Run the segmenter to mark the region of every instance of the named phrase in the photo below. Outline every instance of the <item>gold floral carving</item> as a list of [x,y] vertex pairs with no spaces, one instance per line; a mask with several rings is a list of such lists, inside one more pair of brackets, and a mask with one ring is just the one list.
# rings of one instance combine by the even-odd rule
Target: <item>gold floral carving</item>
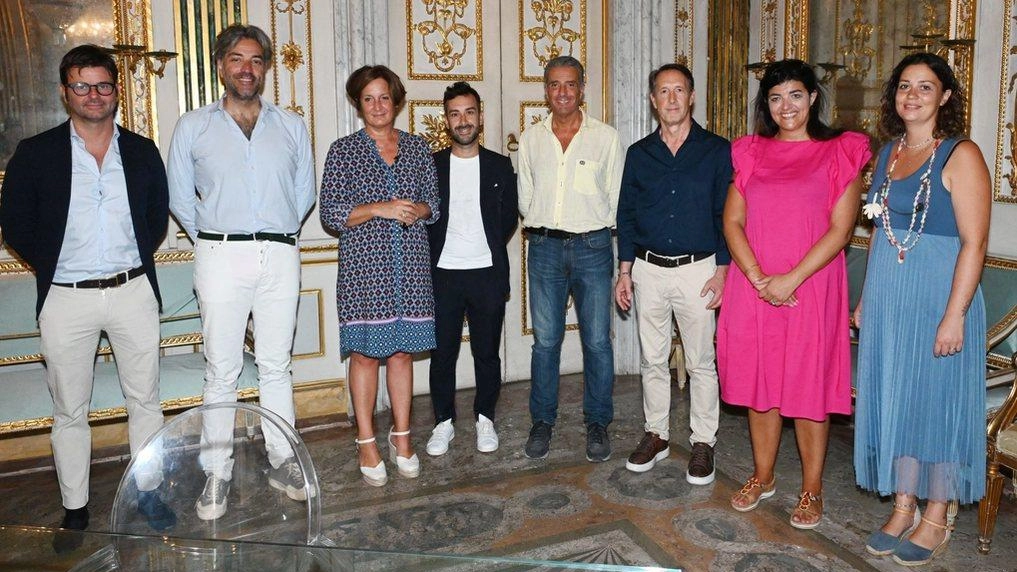
[[[1017,53],[1017,45],[1012,42],[1012,26],[1017,20],[1014,13],[1015,0],[1006,0],[1002,21],[1003,25],[998,115],[999,119],[994,176],[994,200],[1006,203],[1017,203],[1017,154],[1014,149],[1017,145],[1017,97],[1012,99],[1017,81],[1017,73],[1012,73],[1011,60]],[[1010,111],[1010,116],[1008,121],[1008,107]]]
[[452,142],[446,128],[444,116],[441,110],[444,103],[440,100],[414,100],[409,102],[409,120],[410,132],[420,136],[427,142],[431,151],[435,152],[450,146]]
[[[153,114],[154,102],[154,78],[143,65],[125,69],[122,61],[118,63],[121,74],[121,85],[119,102],[120,120],[124,127],[151,139],[158,141],[158,134]],[[113,0],[113,7],[115,36],[117,44],[152,46],[152,37],[150,27],[150,0]]]
[[[289,90],[289,101],[284,108],[305,118],[313,148],[315,141],[313,75],[311,17],[311,4],[309,0],[274,0],[271,5],[270,29],[272,44],[279,47],[278,53],[282,66],[286,71]],[[297,72],[305,67],[306,56],[306,93],[309,110],[298,102]],[[280,87],[280,76],[283,72],[277,67],[273,77],[274,102],[281,106]],[[284,15],[285,21],[286,38],[280,38],[278,23],[279,15]],[[303,39],[297,35],[297,22],[301,17],[304,22]],[[297,42],[302,39],[302,44]]]
[[[519,0],[519,21],[521,36],[519,40],[520,58],[520,81],[543,81],[542,74],[527,74],[526,69],[526,61],[542,71],[550,60],[563,55],[573,55],[585,66],[586,62],[586,0],[578,0],[578,19],[576,23],[571,23],[576,16],[577,1],[569,0],[530,0],[528,12],[524,6],[525,0]],[[578,57],[576,53],[577,42],[579,50]],[[527,22],[534,24],[527,27]]]
[[875,26],[865,19],[862,0],[854,0],[854,11],[852,17],[845,21],[843,26],[846,45],[842,52],[847,75],[858,81],[863,80],[871,69],[876,50],[871,46],[872,36]]
[[[480,40],[479,30],[481,26],[481,2],[475,2],[475,17],[474,28],[463,22],[467,9],[471,3],[467,0],[423,0],[424,12],[428,18],[413,23],[411,18],[407,18],[410,24],[409,37],[415,32],[420,36],[420,46],[430,65],[439,73],[425,75],[437,75],[441,79],[449,78],[448,74],[461,65],[463,58],[471,47],[471,39],[476,35],[478,44]],[[424,79],[417,74],[414,65],[414,50],[411,44],[408,51],[411,79]],[[482,80],[482,62],[477,61],[478,74],[467,74],[469,80]],[[407,0],[407,10],[409,14],[412,9],[412,0]]]
[[693,34],[694,16],[693,12],[694,4],[691,0],[676,0],[675,5],[674,62],[692,68],[693,44],[694,32]]

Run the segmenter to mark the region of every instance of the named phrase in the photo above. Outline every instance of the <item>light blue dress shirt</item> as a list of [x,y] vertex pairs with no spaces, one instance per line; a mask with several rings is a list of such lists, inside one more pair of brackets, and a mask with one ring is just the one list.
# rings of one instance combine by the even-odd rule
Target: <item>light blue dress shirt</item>
[[234,234],[249,234],[264,232],[293,234],[298,232],[302,221],[314,205],[315,191],[312,150],[307,129],[302,118],[261,98],[261,111],[249,141],[223,104],[223,99],[185,114],[179,119],[173,135],[168,162],[168,178],[171,211],[193,242],[198,231]]
[[84,140],[78,135],[72,121],[70,127],[72,168],[71,195],[65,232],[53,280],[57,283],[70,283],[107,276],[132,269],[142,264],[133,225],[121,155],[118,142],[120,130],[116,127],[100,167],[86,148]]

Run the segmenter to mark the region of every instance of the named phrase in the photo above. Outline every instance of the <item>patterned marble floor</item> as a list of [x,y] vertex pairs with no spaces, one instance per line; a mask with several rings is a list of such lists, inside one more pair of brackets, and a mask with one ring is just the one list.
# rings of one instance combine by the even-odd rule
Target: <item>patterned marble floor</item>
[[[302,434],[316,465],[322,489],[324,535],[341,545],[384,550],[496,555],[548,560],[668,567],[694,571],[763,570],[824,571],[851,570],[904,570],[888,560],[865,554],[862,539],[885,518],[890,504],[855,489],[851,463],[851,426],[843,419],[833,426],[825,483],[826,515],[816,531],[798,531],[786,523],[801,483],[792,431],[786,429],[777,470],[779,493],[749,514],[730,510],[728,499],[752,469],[744,414],[734,409],[724,409],[717,453],[718,479],[713,485],[697,487],[686,484],[688,395],[675,387],[671,457],[646,474],[637,475],[624,469],[625,459],[642,434],[641,395],[637,376],[618,377],[615,394],[615,422],[609,427],[615,454],[607,463],[591,464],[584,459],[580,375],[562,378],[560,413],[548,459],[532,462],[521,453],[529,425],[526,382],[504,386],[496,422],[502,447],[493,454],[475,452],[473,423],[469,418],[473,392],[461,391],[457,400],[466,417],[459,422],[450,453],[435,459],[422,452],[431,426],[427,396],[414,400],[414,442],[422,458],[422,476],[413,480],[393,476],[385,488],[366,487],[359,478],[351,428],[336,424],[305,428]],[[964,507],[950,548],[926,570],[1017,570],[1017,501],[1004,498],[991,556],[976,553],[977,507]],[[0,524],[55,525],[62,515],[54,473],[45,469],[0,475]],[[92,529],[104,530],[114,490],[127,463],[118,460],[92,466]],[[388,569],[383,562],[367,562],[356,569]],[[378,417],[378,427],[388,426],[388,414]],[[475,569],[467,563],[456,569]]]

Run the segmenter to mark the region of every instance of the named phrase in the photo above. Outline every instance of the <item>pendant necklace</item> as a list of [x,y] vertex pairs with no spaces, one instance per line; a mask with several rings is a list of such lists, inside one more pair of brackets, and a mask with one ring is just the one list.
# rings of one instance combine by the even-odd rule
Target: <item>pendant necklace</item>
[[[887,171],[885,180],[873,200],[878,206],[875,210],[875,214],[881,218],[884,233],[890,243],[898,251],[897,260],[898,264],[903,264],[906,253],[915,247],[922,236],[927,217],[931,195],[931,173],[940,141],[936,140],[929,158],[927,167],[920,177],[919,188],[914,198],[908,229],[902,238],[898,238],[891,226],[889,198],[893,172],[902,152],[906,148],[917,148],[925,146],[934,139],[912,146],[906,144],[904,135],[902,136]],[[920,221],[918,215],[921,211]]]

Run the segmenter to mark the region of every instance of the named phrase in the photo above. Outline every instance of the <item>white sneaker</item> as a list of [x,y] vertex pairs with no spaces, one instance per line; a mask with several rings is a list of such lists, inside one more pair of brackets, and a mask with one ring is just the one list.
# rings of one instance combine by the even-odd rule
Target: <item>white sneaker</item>
[[476,442],[478,451],[484,453],[493,452],[497,450],[499,446],[499,440],[493,422],[482,414],[478,414],[478,420],[476,423]]
[[198,518],[205,521],[218,519],[225,514],[227,507],[228,497],[230,489],[230,481],[224,480],[211,475],[207,477],[205,486],[202,493],[196,502],[196,511]]
[[454,439],[455,433],[451,418],[436,425],[426,446],[426,452],[432,456],[439,456],[443,455],[448,451],[450,442]]

